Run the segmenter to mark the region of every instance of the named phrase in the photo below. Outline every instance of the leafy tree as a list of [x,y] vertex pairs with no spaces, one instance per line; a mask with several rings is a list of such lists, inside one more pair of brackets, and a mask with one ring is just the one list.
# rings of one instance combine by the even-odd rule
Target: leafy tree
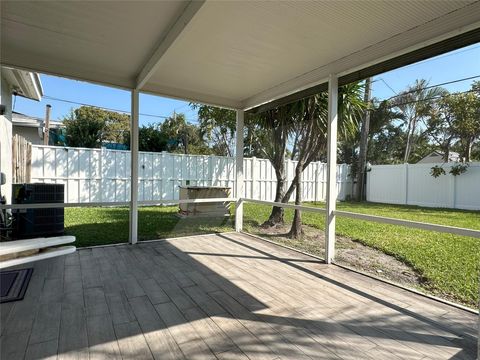
[[[199,126],[201,136],[207,144],[212,150],[214,154],[221,156],[233,156],[235,151],[236,115],[236,111],[207,105],[193,104],[189,105],[198,112]],[[262,156],[263,152],[258,139],[264,138],[263,128],[258,123],[259,117],[252,114],[246,114],[245,118],[244,153],[245,156]]]
[[446,90],[440,87],[428,87],[428,80],[420,79],[397,96],[392,101],[392,105],[401,111],[404,116],[404,124],[406,128],[406,142],[403,161],[406,163],[412,160],[411,156],[414,152],[416,144],[414,140],[418,137],[418,130],[420,124],[431,111],[431,107],[435,102],[436,98],[446,94]]
[[459,94],[453,94],[447,97],[445,100],[450,111],[450,114],[453,118],[452,131],[458,139],[457,144],[460,155],[464,160],[466,162],[470,162],[472,157],[472,150],[473,146],[480,138],[480,96],[472,92]]
[[139,150],[149,152],[161,152],[167,150],[167,145],[168,139],[166,135],[160,131],[158,124],[150,124],[147,126],[143,126],[139,128]]
[[235,111],[227,109],[212,106],[195,104],[191,104],[192,108],[198,111],[199,127],[201,135],[213,150],[215,154],[222,156],[233,156],[235,147],[236,115]]
[[428,119],[426,121],[426,132],[433,144],[440,148],[443,154],[443,159],[446,163],[449,161],[451,148],[455,141],[455,137],[456,137],[453,126],[454,116],[450,108],[453,104],[452,100],[449,96],[439,100],[431,109]]
[[471,153],[472,157],[472,161],[479,161],[480,159],[480,142],[478,142],[472,146],[472,151]]
[[[159,128],[159,124],[151,124],[139,127],[139,151],[152,152],[158,152],[167,151],[167,144],[168,140],[166,136],[161,132]],[[130,134],[126,132],[124,143],[130,148]]]
[[403,159],[406,134],[398,124],[403,122],[404,118],[403,113],[393,108],[388,100],[379,102],[373,98],[373,107],[370,120],[369,139],[369,145],[367,151],[367,160],[373,164],[390,164],[401,163]]
[[167,140],[167,151],[172,152],[190,154],[210,154],[211,152],[206,143],[204,142],[199,129],[197,126],[187,123],[186,119],[184,114],[175,114],[165,120],[159,127],[160,131]]
[[472,157],[472,150],[480,138],[480,92],[478,88],[478,82],[473,82],[471,91],[463,93],[456,93],[446,95],[436,102],[436,106],[432,106],[429,116],[426,122],[427,127],[426,131],[431,141],[443,151],[444,155],[444,161],[448,162],[450,150],[456,148],[465,162],[469,162]]
[[388,124],[383,127],[375,134],[371,134],[370,139],[369,147],[367,151],[367,157],[369,162],[373,164],[398,164],[403,162],[404,150],[406,136],[401,127],[396,126],[393,124]]
[[69,146],[92,147],[101,147],[103,142],[123,143],[125,138],[125,133],[128,133],[130,125],[130,116],[126,114],[105,110],[91,106],[82,106],[72,111],[64,120],[66,131],[66,135]]
[[78,116],[75,111],[71,111],[69,115],[64,118],[63,122],[65,126],[67,144],[72,147],[101,148],[101,140],[105,127],[105,122],[101,119],[88,116],[83,118]]

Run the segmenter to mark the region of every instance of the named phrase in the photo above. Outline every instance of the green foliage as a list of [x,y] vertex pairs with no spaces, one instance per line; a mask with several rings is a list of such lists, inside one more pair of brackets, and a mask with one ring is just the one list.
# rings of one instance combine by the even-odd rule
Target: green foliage
[[[190,103],[192,109],[197,110],[200,134],[203,139],[215,155],[224,156],[234,156],[235,152],[236,112],[232,110],[205,105]],[[244,128],[244,155],[250,157],[254,156],[263,157],[263,147],[268,136],[266,129],[262,125],[261,116],[249,114],[246,114]]]
[[430,174],[435,178],[437,178],[442,175],[446,175],[446,173],[443,167],[436,165],[431,168]]
[[420,125],[425,121],[435,103],[437,97],[445,95],[447,91],[440,87],[430,87],[428,81],[424,79],[419,79],[412,85],[402,92],[392,100],[392,105],[402,113],[404,120],[403,124],[405,128],[406,136],[406,141],[404,155],[404,162],[417,162],[411,156],[416,146],[415,136],[421,137]]
[[[167,136],[160,131],[158,124],[148,124],[150,125],[143,126],[139,128],[139,151],[152,152],[158,152],[167,151],[167,144],[168,140]],[[130,143],[130,134],[129,133],[127,137],[124,142],[129,145]]]
[[393,109],[389,101],[378,102],[374,99],[372,102],[373,106],[371,114],[370,123],[369,140],[367,152],[367,160],[373,164],[393,164],[402,162],[406,137],[401,127],[396,125],[404,121],[404,116],[402,112]]
[[82,106],[70,112],[70,113],[63,121],[65,125],[67,143],[69,146],[76,147],[99,148],[105,142],[122,143],[125,137],[125,133],[129,133],[130,119],[129,115],[113,112],[90,106]]
[[473,92],[465,93],[452,94],[444,98],[442,102],[446,114],[444,116],[450,118],[450,131],[456,140],[460,150],[460,155],[468,163],[471,159],[471,150],[474,143],[480,139],[480,94]]
[[458,163],[454,165],[453,165],[450,170],[449,173],[453,175],[453,176],[457,176],[462,174],[466,172],[469,166],[469,164],[467,163]]
[[74,147],[97,148],[101,147],[102,134],[105,128],[105,124],[103,120],[95,117],[79,117],[73,110],[68,117],[64,118],[63,122],[65,126],[67,142],[68,146]]
[[206,141],[216,155],[225,156],[233,156],[235,144],[236,118],[236,113],[232,110],[205,105],[191,104],[192,108],[198,111],[199,128],[201,137]]
[[444,161],[447,162],[449,157],[449,153],[454,149],[460,153],[460,157],[466,162],[471,161],[476,156],[475,147],[478,143],[480,138],[480,92],[478,89],[478,82],[474,82],[470,92],[461,93],[445,94],[430,107],[428,116],[426,118],[426,132],[430,141],[441,149],[444,154]]
[[160,124],[159,129],[160,131],[167,140],[167,151],[175,153],[196,154],[210,154],[211,152],[201,135],[199,127],[192,124],[187,123],[186,119],[184,114],[174,114],[174,115],[164,120],[164,122]]

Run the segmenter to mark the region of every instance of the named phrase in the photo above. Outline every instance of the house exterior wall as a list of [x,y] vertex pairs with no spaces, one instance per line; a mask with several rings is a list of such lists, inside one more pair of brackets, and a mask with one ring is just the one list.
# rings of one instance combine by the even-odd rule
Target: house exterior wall
[[31,127],[19,126],[14,125],[13,128],[13,134],[15,135],[19,134],[18,135],[23,137],[29,142],[35,145],[42,145],[44,140],[40,137],[39,132],[39,128],[35,127]]
[[12,97],[10,85],[3,77],[1,80],[1,104],[6,106],[6,111],[4,115],[0,115],[0,168],[1,172],[6,173],[7,184],[0,186],[1,194],[5,196],[7,200],[7,204],[11,202],[11,192],[12,170]]

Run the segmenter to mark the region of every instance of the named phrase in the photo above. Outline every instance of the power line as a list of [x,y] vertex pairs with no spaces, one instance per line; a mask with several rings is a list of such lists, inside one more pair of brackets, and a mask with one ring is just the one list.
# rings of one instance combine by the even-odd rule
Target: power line
[[453,95],[457,95],[475,92],[479,92],[476,90],[470,89],[472,90],[468,90],[461,92],[457,92],[452,94],[440,95],[428,98],[415,100],[403,102],[401,103],[390,104],[390,108],[394,107],[398,107],[398,106],[410,104],[422,102],[433,100],[437,100],[441,99],[446,98]]
[[185,104],[184,105],[174,109],[174,111],[177,111],[186,107],[190,105],[189,103]]
[[480,75],[474,75],[476,76],[472,76],[460,79],[450,81],[433,85],[428,86],[421,88],[416,89],[406,92],[401,93],[386,99],[388,101],[395,98],[417,92],[422,90],[426,90],[431,88],[438,87],[464,81],[475,79],[480,77]]
[[[56,101],[83,106],[87,106],[102,109],[104,110],[117,112],[125,114],[130,115],[130,111],[128,111],[112,108],[95,105],[91,104],[78,102],[70,100],[44,95],[43,97],[46,99]],[[139,113],[139,115],[150,117],[165,119],[169,118],[171,116],[153,114],[143,113]],[[195,119],[186,119],[187,121],[194,122],[199,122]]]
[[396,96],[398,96],[397,92],[382,78],[379,78],[379,80],[383,82]]

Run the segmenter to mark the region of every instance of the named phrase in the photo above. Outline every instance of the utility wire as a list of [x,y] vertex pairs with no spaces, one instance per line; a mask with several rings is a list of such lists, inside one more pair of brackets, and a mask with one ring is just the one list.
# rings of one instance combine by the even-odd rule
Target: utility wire
[[[42,96],[46,99],[77,105],[83,106],[87,106],[101,109],[111,111],[117,112],[125,114],[130,115],[130,112],[128,111],[112,108],[105,107],[91,104],[78,102],[73,101],[54,97],[46,95]],[[169,118],[171,116],[153,114],[141,113],[139,113],[139,115],[158,118],[165,119]],[[191,119],[185,119],[188,121],[194,122],[198,122],[197,120]]]
[[397,97],[403,96],[409,94],[414,93],[419,91],[442,86],[465,81],[474,79],[480,77],[480,75],[474,75],[476,76],[465,77],[467,78],[458,79],[446,82],[433,85],[431,85],[421,88],[416,89],[406,92],[401,93],[386,99],[388,101]]
[[397,97],[398,95],[398,93],[386,82],[383,78],[379,78],[379,80],[383,82]]
[[437,96],[423,99],[408,101],[400,103],[390,104],[388,107],[392,108],[404,105],[422,102],[433,100],[437,100],[441,99],[446,98],[453,95],[457,95],[475,92],[478,92],[478,90],[474,90],[470,89],[472,90],[467,90],[462,92],[458,92],[450,94],[442,95]]
[[[425,90],[432,88],[451,84],[465,81],[475,79],[480,77],[480,75],[476,75],[442,83],[436,84],[395,95],[382,101],[389,101],[395,98],[420,91]],[[44,95],[43,97],[47,99],[83,106],[89,106],[106,110],[118,112],[126,114],[131,114],[129,112],[122,110],[100,106],[68,100]],[[391,106],[392,107],[431,100],[443,98],[449,96],[450,94],[443,96],[439,96],[426,99],[418,100],[414,100],[396,104]],[[169,116],[152,114],[140,113],[139,115],[150,117],[165,119],[169,118]],[[454,93],[457,94],[463,94],[476,91],[474,90],[469,90],[467,91]],[[382,81],[394,92],[395,92],[382,78],[378,78],[378,80]],[[198,120],[186,119],[188,121],[194,122],[198,122]]]

